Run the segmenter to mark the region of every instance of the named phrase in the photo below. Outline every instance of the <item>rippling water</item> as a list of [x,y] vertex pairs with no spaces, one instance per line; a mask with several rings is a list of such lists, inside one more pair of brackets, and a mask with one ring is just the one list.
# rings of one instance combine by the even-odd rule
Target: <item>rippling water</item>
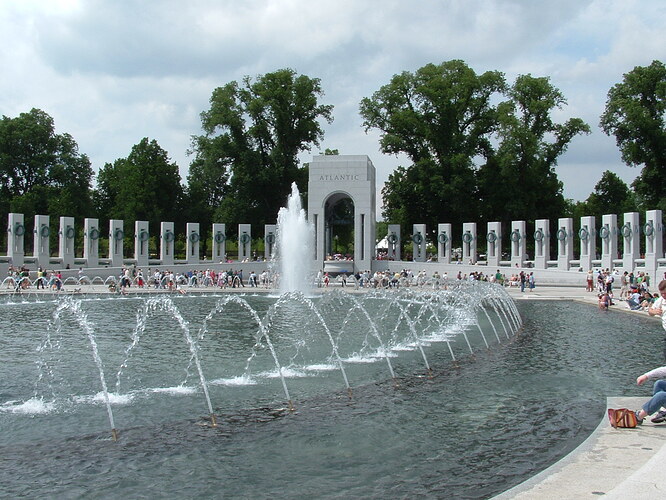
[[[417,351],[406,351],[391,359],[399,380],[396,388],[384,362],[347,364],[354,399],[349,400],[338,370],[325,370],[287,381],[297,412],[288,413],[279,380],[260,376],[253,385],[243,378],[254,340],[235,326],[233,310],[213,321],[199,351],[220,426],[208,427],[207,410],[184,341],[166,313],[150,320],[157,333],[147,334],[119,378],[117,372],[126,352],[112,346],[127,345],[136,324],[137,301],[115,302],[112,315],[106,303],[90,301],[83,307],[94,325],[111,392],[119,379],[118,400],[112,405],[120,437],[117,443],[110,440],[105,411],[88,373],[95,373],[88,344],[52,336],[47,365],[56,371],[64,363],[70,375],[39,376],[48,370],[34,361],[36,349],[43,343],[48,304],[3,305],[0,312],[6,332],[0,339],[0,492],[5,497],[122,498],[487,498],[519,483],[557,460],[585,439],[603,416],[606,395],[647,395],[634,385],[636,375],[661,363],[661,325],[638,315],[599,312],[595,307],[571,302],[520,302],[519,309],[525,324],[520,334],[486,350],[474,329],[468,330],[476,354],[473,358],[462,341],[452,343],[459,362],[454,366],[445,343],[433,343],[425,349],[435,377],[429,379]],[[175,301],[184,316],[198,318],[210,311],[213,298]],[[270,365],[266,353],[250,374],[264,373]],[[265,312],[271,303],[265,298],[252,298],[254,308]],[[234,348],[221,350],[214,340],[223,336]],[[55,409],[45,391],[57,394]],[[161,367],[157,374],[146,366]]]

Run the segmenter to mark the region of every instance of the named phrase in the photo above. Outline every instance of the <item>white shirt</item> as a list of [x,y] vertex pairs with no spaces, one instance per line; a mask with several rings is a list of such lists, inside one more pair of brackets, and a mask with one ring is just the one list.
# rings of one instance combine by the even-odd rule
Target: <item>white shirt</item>
[[662,326],[666,331],[666,301],[663,297],[659,297],[653,304],[651,307],[657,309],[662,309],[662,313],[661,318],[662,322]]

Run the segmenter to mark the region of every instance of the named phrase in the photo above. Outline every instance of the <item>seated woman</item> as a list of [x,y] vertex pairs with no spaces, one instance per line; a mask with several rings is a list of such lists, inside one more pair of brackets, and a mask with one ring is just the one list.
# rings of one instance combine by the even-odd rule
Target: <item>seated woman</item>
[[641,385],[648,380],[656,380],[653,386],[653,397],[643,405],[641,409],[635,411],[638,423],[641,424],[645,417],[659,411],[655,417],[650,420],[654,423],[660,423],[666,421],[666,411],[660,409],[666,406],[666,379],[666,365],[652,370],[642,375],[637,378],[637,384]]
[[654,297],[647,291],[642,293],[640,305],[641,309],[647,311],[647,309],[651,307],[653,302],[657,299]]

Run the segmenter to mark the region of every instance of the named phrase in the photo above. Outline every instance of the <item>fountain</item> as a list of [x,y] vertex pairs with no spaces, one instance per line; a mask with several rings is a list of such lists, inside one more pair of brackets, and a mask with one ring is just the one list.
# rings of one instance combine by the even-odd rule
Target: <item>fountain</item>
[[[363,477],[390,477],[407,449],[428,449],[421,440],[436,430],[428,429],[465,400],[450,392],[461,372],[484,368],[523,325],[515,303],[499,285],[458,282],[443,290],[417,289],[314,292],[309,285],[312,231],[306,220],[295,185],[286,208],[280,211],[278,225],[281,294],[277,297],[259,293],[232,294],[216,293],[139,297],[96,295],[22,297],[19,304],[8,300],[0,306],[5,322],[1,329],[0,372],[0,422],[3,455],[27,477],[68,476],[56,492],[41,486],[41,494],[70,496],[77,490],[100,496],[132,496],[131,482],[113,481],[105,491],[103,479],[92,480],[81,468],[97,471],[140,468],[174,498],[196,494],[182,487],[197,489],[197,496],[218,495],[205,489],[210,477],[220,477],[228,496],[248,496],[247,484],[262,484],[259,497],[285,495],[282,478],[299,471],[303,494],[324,497],[328,482],[320,483],[320,476],[344,463],[358,471],[362,460],[376,463]],[[33,482],[22,484],[10,471],[0,473],[0,481],[17,497],[34,487]],[[351,482],[347,496],[372,496],[372,492]],[[183,468],[195,471],[196,485],[183,479]],[[251,477],[237,471],[255,469]],[[380,456],[369,460],[369,451]]]
[[314,230],[312,224],[308,222],[306,213],[302,208],[300,196],[296,183],[293,183],[291,193],[287,201],[287,206],[280,209],[278,214],[277,237],[278,258],[280,273],[280,291],[284,293],[297,291],[306,294],[311,289],[312,273]]
[[[55,301],[42,296],[0,303],[3,318],[0,357],[0,449],[7,465],[0,472],[4,492],[11,496],[135,496],[137,491],[157,484],[172,497],[212,496],[222,488],[228,496],[250,497],[288,496],[297,481],[301,492],[317,497],[378,495],[480,497],[501,491],[547,465],[581,441],[598,423],[607,393],[617,389],[632,394],[633,385],[618,374],[592,375],[590,360],[628,363],[627,372],[637,371],[654,352],[650,335],[631,336],[631,342],[608,343],[608,332],[636,332],[642,318],[604,315],[584,304],[520,303],[522,315],[530,318],[524,334],[513,335],[522,322],[514,303],[499,286],[481,283],[457,283],[447,290],[427,291],[409,289],[350,294],[334,290],[311,298],[295,292],[272,298],[266,294],[191,294],[175,297],[71,296]],[[579,407],[589,408],[590,419],[569,419]],[[117,443],[108,434],[109,427],[118,430]],[[354,399],[346,397],[347,384],[354,389]],[[285,404],[293,399],[295,412]]]

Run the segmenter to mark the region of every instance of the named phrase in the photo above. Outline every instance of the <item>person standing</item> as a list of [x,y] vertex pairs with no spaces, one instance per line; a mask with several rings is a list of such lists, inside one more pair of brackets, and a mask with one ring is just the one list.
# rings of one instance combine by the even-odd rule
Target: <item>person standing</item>
[[621,275],[620,280],[620,286],[621,284],[620,293],[620,299],[624,299],[628,294],[628,284],[629,286],[628,272],[624,271],[623,275]]

